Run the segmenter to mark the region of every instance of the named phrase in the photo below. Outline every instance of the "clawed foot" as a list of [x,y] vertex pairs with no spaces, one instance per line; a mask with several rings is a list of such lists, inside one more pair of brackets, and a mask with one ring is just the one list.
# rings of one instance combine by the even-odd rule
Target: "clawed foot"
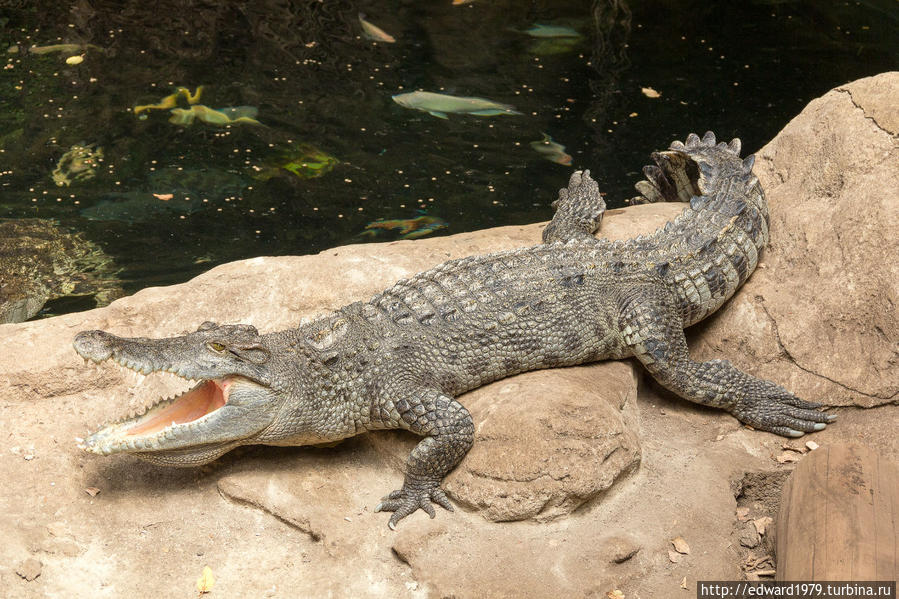
[[436,516],[435,511],[431,503],[433,501],[449,511],[455,511],[446,495],[439,485],[439,481],[432,483],[412,483],[405,481],[403,489],[394,491],[384,500],[375,507],[375,512],[394,512],[387,525],[394,531],[397,523],[402,519],[420,509],[424,510],[432,519]]
[[599,228],[606,206],[597,184],[589,175],[589,170],[576,171],[571,175],[568,186],[559,191],[559,197],[552,205],[556,210],[554,217],[544,230],[543,237],[544,243],[565,242],[575,239],[591,239],[593,233]]
[[798,398],[788,392],[784,391],[778,395],[750,401],[746,399],[732,412],[738,419],[756,429],[772,432],[787,437],[800,437],[807,433],[823,430],[827,424],[836,420],[837,416],[820,411],[822,404],[806,401]]
[[560,189],[558,199],[552,203],[552,207],[558,210],[564,208],[573,215],[577,215],[585,219],[594,220],[600,218],[605,209],[605,202],[600,193],[598,185],[590,176],[590,170],[572,172],[567,188]]

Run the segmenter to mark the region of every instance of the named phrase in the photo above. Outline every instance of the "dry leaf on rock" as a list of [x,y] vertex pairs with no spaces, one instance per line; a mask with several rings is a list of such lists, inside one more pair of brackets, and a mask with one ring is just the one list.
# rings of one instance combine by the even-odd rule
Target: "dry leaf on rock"
[[672,563],[677,563],[679,562],[681,558],[681,554],[680,554],[673,550],[669,549],[668,551],[668,555],[669,559]]
[[673,539],[672,538],[671,542],[678,553],[685,554],[690,554],[690,548],[687,542],[681,537],[677,537]]
[[625,596],[621,590],[616,589],[611,591],[607,592],[606,597],[609,599],[625,599]]
[[211,569],[209,566],[205,566],[201,575],[197,580],[196,585],[197,590],[201,595],[210,592],[214,584],[214,577]]
[[766,570],[759,570],[752,572],[748,573],[748,575],[753,575],[757,577],[766,576],[775,576],[777,570],[771,569]]
[[770,517],[766,516],[752,521],[759,535],[764,535],[767,528],[774,520]]
[[680,585],[682,589],[687,589],[687,579],[688,578],[684,577],[683,578]]
[[90,496],[93,497],[100,493],[100,489],[96,487],[88,487],[83,490]]
[[774,560],[771,555],[763,554],[765,555],[757,556],[752,555],[745,561],[745,569],[750,570],[756,569],[764,565],[769,567],[773,566]]
[[801,460],[801,455],[794,452],[789,452],[785,451],[775,458],[778,462],[782,464],[787,463],[797,462]]

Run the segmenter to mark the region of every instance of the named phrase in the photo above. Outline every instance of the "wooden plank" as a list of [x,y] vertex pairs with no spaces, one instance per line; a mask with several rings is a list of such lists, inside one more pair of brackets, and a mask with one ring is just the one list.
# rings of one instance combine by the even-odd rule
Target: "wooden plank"
[[823,446],[803,458],[788,479],[783,489],[776,529],[777,580],[807,580],[824,581],[847,580],[896,580],[899,575],[899,471],[894,463],[868,448],[856,444]]

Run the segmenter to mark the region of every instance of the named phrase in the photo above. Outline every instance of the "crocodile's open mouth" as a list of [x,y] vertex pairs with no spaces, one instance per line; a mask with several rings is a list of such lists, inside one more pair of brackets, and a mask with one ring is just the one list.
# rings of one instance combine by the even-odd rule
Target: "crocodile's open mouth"
[[149,409],[142,415],[130,420],[131,426],[121,432],[128,436],[139,435],[151,435],[159,432],[170,426],[182,425],[197,421],[226,405],[229,390],[233,382],[233,377],[227,377],[223,379],[202,381],[187,392],[170,399],[161,401]]
[[162,465],[177,466],[193,466],[209,462],[237,446],[250,442],[270,425],[274,417],[270,389],[248,378],[238,375],[227,375],[221,378],[202,380],[186,392],[157,402],[125,419],[108,424],[79,442],[80,447],[90,452],[102,455],[126,452]]
[[119,421],[105,425],[81,443],[82,448],[91,452],[105,455],[121,452],[153,452],[166,449],[221,441],[208,433],[212,430],[221,429],[221,420],[234,418],[234,408],[227,403],[234,388],[251,388],[258,387],[257,383],[238,375],[229,375],[219,379],[202,380],[190,389],[180,394],[160,400]]

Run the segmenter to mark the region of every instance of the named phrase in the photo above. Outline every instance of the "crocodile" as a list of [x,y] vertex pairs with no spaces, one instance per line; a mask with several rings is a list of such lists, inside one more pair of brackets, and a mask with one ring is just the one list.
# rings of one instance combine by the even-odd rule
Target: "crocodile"
[[400,282],[365,302],[355,302],[297,328],[261,335],[253,325],[203,323],[195,332],[167,339],[123,338],[104,331],[84,331],[75,336],[74,350],[97,363],[109,360],[142,373],[166,371],[198,383],[178,397],[164,399],[90,435],[81,446],[94,454],[129,453],[162,465],[191,466],[206,463],[243,444],[304,445],[332,443],[370,430],[405,429],[423,437],[409,455],[402,487],[386,496],[374,510],[390,512],[389,528],[419,509],[434,517],[434,504],[454,509],[440,483],[473,446],[474,421],[457,396],[496,379],[535,369],[561,367],[599,360],[635,357],[661,385],[689,401],[725,409],[749,427],[790,437],[821,430],[836,418],[776,384],[744,373],[725,360],[695,361],[689,356],[684,329],[717,310],[750,276],[769,237],[769,214],[762,187],[752,171],[754,156],[741,159],[739,138],[724,144],[709,131],[701,138],[694,133],[652,156],[653,164],[642,169],[646,178],[636,185],[642,202],[687,201],[683,213],[651,235],[613,242],[594,237],[606,206],[589,171],[576,171],[553,205],[556,210],[538,245],[448,261]]

